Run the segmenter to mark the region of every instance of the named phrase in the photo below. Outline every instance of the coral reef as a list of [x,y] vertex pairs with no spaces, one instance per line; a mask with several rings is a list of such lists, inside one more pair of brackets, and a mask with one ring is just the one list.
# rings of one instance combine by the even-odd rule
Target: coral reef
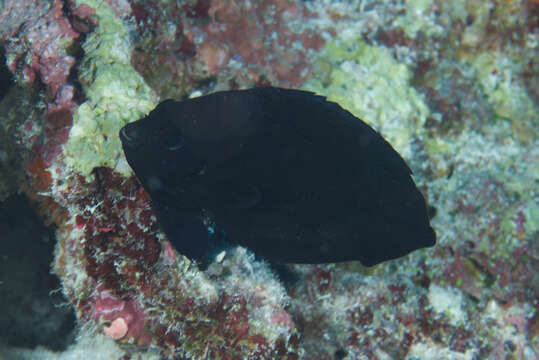
[[117,134],[122,126],[148,112],[156,105],[156,97],[140,76],[130,65],[132,48],[127,27],[108,4],[100,1],[89,1],[83,4],[93,9],[92,18],[97,24],[82,45],[84,55],[78,68],[79,80],[87,100],[76,108],[73,115],[73,122],[64,151],[66,164],[75,172],[88,176],[95,167],[106,166],[124,174],[129,174],[130,169],[121,155],[121,146]]
[[8,42],[5,46],[8,66],[18,78],[20,82],[33,83],[38,79],[44,84],[49,98],[61,101],[63,91],[68,91],[62,88],[65,84],[76,58],[69,54],[68,49],[79,35],[72,27],[69,21],[65,16],[62,9],[63,3],[58,0],[51,2],[34,2],[26,3],[14,1],[6,1],[0,18],[2,24],[0,37]]
[[425,122],[429,114],[429,110],[422,97],[410,84],[412,73],[406,65],[395,60],[387,48],[365,44],[360,38],[353,38],[343,42],[336,40],[327,44],[325,51],[327,57],[318,58],[320,72],[327,66],[331,69],[323,79],[312,79],[304,85],[308,89],[327,96],[331,100],[337,102],[360,118],[372,125],[381,132],[397,151],[409,159],[411,155],[412,138],[421,136]]
[[254,84],[263,85],[273,84],[288,87],[297,87],[309,77],[312,71],[311,57],[323,46],[324,40],[313,25],[308,29],[303,20],[316,16],[298,2],[286,0],[255,2],[242,0],[238,1],[204,0],[176,2],[163,1],[151,2],[133,0],[132,7],[141,40],[137,42],[132,60],[134,66],[157,93],[162,97],[180,98],[196,89],[206,88],[219,89],[250,87]]
[[[181,1],[5,0],[0,13],[0,40],[17,86],[11,86],[2,101],[2,150],[25,170],[24,176],[10,167],[5,193],[13,192],[16,183],[36,203],[46,223],[57,224],[54,269],[79,320],[81,349],[87,349],[92,334],[103,333],[95,342],[110,356],[181,359],[469,359],[476,358],[509,359],[536,358],[539,345],[537,269],[539,265],[537,188],[538,66],[536,55],[539,32],[536,0],[466,1],[417,0],[400,2],[366,0],[305,2],[286,0],[264,1],[185,0]],[[268,265],[241,247],[228,251],[203,271],[172,248],[159,229],[149,198],[129,169],[121,151],[117,130],[144,115],[162,98],[192,96],[222,89],[269,85],[312,89],[338,102],[381,132],[406,158],[431,207],[439,242],[435,247],[367,270],[355,263],[319,265],[287,265],[280,281]]]

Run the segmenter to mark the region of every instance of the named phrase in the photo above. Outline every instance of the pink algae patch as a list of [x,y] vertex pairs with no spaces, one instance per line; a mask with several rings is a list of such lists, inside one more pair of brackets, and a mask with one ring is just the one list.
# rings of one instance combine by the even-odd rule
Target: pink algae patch
[[146,317],[144,313],[144,309],[133,299],[128,299],[124,300],[114,295],[108,290],[100,289],[100,293],[95,300],[94,307],[93,316],[96,321],[100,321],[105,323],[103,330],[106,335],[114,339],[120,339],[126,337],[133,338],[140,344],[146,344],[150,341],[145,330]]
[[126,322],[122,317],[118,317],[109,324],[111,325],[105,326],[103,330],[105,334],[115,340],[123,338],[127,333],[128,331],[128,326]]

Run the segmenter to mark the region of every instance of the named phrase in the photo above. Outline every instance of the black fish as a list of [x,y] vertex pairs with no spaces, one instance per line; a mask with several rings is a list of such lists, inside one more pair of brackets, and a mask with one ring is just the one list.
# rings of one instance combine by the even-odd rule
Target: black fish
[[225,91],[179,102],[168,100],[161,103],[145,118],[127,125],[119,133],[128,163],[150,195],[161,225],[169,240],[180,253],[199,261],[224,242],[244,246],[271,261],[282,263],[326,263],[356,260],[367,266],[402,256],[414,250],[435,245],[435,232],[430,226],[424,199],[411,178],[411,171],[397,152],[373,129],[336,104],[310,92],[272,88],[257,88],[247,90]]

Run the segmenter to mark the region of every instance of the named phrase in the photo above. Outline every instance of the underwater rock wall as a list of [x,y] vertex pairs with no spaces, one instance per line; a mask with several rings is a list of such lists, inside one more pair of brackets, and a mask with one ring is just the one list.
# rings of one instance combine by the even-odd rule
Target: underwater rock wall
[[[538,356],[538,283],[536,271],[539,266],[537,184],[539,170],[537,73],[538,3],[531,0],[497,1],[306,1],[189,0],[181,1],[5,0],[0,17],[0,39],[16,83],[0,102],[2,135],[19,150],[4,153],[23,158],[24,175],[19,186],[38,206],[45,222],[57,225],[54,270],[61,280],[63,292],[75,310],[82,334],[104,333],[127,358],[156,353],[171,359],[475,359],[530,359]],[[433,212],[438,245],[367,270],[356,263],[287,266],[294,280],[279,279],[266,264],[241,247],[203,272],[171,247],[159,229],[149,198],[130,170],[121,151],[118,129],[150,111],[160,99],[200,95],[218,90],[270,85],[310,89],[337,102],[383,134],[407,160]]]

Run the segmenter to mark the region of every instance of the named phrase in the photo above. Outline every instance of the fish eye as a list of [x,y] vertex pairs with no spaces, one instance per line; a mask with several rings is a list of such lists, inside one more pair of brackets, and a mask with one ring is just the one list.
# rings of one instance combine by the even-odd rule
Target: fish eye
[[184,147],[184,139],[183,137],[179,135],[174,135],[176,136],[171,136],[166,139],[165,141],[165,145],[169,151],[173,151],[178,150]]

